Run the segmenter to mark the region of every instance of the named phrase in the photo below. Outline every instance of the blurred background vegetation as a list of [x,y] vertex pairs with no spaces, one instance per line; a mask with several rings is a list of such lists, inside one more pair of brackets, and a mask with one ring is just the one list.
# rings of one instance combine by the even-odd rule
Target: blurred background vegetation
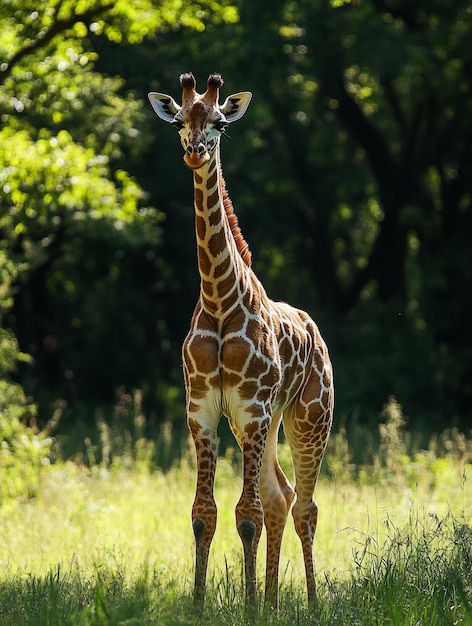
[[94,436],[103,438],[109,425],[142,438],[168,439],[185,432],[184,399],[180,349],[199,290],[194,241],[192,184],[176,134],[157,120],[147,101],[148,90],[165,91],[180,100],[179,73],[192,70],[202,88],[209,73],[218,70],[225,80],[222,96],[248,89],[254,94],[248,113],[222,140],[223,165],[228,188],[253,255],[254,268],[273,299],[283,299],[312,313],[329,345],[336,375],[336,427],[377,427],[380,412],[391,395],[401,403],[410,427],[427,435],[451,427],[469,429],[472,401],[472,3],[468,0],[270,0],[258,2],[199,0],[4,0],[0,10],[0,418],[20,432],[20,423],[43,433],[42,446],[51,432],[69,455],[76,453],[79,440],[91,453]]

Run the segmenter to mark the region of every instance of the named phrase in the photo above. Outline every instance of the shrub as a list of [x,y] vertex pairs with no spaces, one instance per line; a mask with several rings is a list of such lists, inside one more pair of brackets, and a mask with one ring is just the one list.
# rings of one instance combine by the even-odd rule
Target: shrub
[[48,464],[52,440],[41,433],[35,433],[33,429],[26,426],[20,421],[20,417],[27,411],[31,411],[34,407],[28,406],[22,388],[6,380],[0,380],[0,505],[7,499],[20,496],[29,497],[36,495],[39,482],[39,475],[41,468]]
[[28,359],[19,350],[15,339],[5,330],[0,327],[0,504],[9,498],[20,496],[33,497],[38,489],[39,469],[49,462],[49,456],[52,440],[43,434],[39,434],[23,423],[34,420],[36,408],[32,403],[28,402],[22,388],[8,377],[8,372],[13,368],[16,361]]

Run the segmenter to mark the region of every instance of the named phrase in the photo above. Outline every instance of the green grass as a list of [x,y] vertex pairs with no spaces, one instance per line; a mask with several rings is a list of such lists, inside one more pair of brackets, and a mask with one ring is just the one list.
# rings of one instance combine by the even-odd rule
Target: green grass
[[[472,470],[469,440],[462,440],[465,446],[434,444],[426,452],[408,452],[403,439],[383,438],[371,464],[360,467],[350,463],[349,447],[342,432],[332,442],[315,496],[320,509],[315,546],[319,600],[316,612],[306,607],[301,549],[290,518],[282,545],[280,613],[261,610],[254,620],[245,611],[242,589],[241,547],[234,522],[234,507],[241,493],[240,469],[231,454],[219,462],[215,495],[219,509],[218,526],[210,557],[208,593],[203,620],[198,620],[192,608],[193,549],[190,516],[195,480],[193,457],[190,453],[168,472],[152,471],[145,464],[110,458],[108,464],[90,467],[66,461],[40,469],[35,498],[6,498],[0,507],[0,626],[131,625],[235,624],[290,625],[296,624],[433,626],[472,625]],[[264,536],[259,553],[259,583],[263,584]],[[281,460],[290,474],[289,449],[281,446]]]

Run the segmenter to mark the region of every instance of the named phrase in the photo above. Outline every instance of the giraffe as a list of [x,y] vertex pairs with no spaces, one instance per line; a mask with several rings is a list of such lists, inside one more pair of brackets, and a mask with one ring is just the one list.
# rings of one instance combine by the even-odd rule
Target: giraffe
[[[210,74],[204,95],[197,93],[193,73],[181,74],[182,106],[167,94],[151,92],[148,97],[157,116],[177,128],[184,151],[184,162],[193,172],[195,220],[198,267],[201,281],[200,294],[182,350],[186,391],[187,422],[195,445],[197,464],[196,494],[192,509],[192,524],[195,541],[195,568],[194,601],[199,611],[203,611],[209,550],[216,529],[217,509],[214,497],[214,482],[218,449],[217,428],[221,417],[226,416],[242,453],[243,489],[235,510],[236,524],[243,546],[246,601],[251,608],[257,605],[256,559],[259,540],[264,524],[267,537],[265,601],[277,608],[279,588],[278,575],[282,537],[290,509],[301,544],[305,567],[308,602],[316,601],[316,590],[313,547],[318,511],[313,495],[332,422],[334,402],[333,374],[327,347],[315,323],[308,314],[285,303],[270,300],[251,267],[251,254],[242,234],[223,178],[220,157],[220,138],[227,125],[241,118],[247,110],[252,94],[245,91],[229,96],[221,106],[218,101],[223,81],[219,74]],[[277,443],[281,421],[291,449],[296,483],[293,489],[278,462]]]

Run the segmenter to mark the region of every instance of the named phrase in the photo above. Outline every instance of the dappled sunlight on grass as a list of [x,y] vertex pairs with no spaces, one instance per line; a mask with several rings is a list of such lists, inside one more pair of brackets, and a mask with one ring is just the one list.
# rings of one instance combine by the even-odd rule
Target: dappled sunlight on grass
[[[57,565],[90,573],[104,563],[109,566],[126,564],[126,569],[130,574],[145,563],[180,579],[191,579],[193,563],[193,538],[191,533],[190,514],[195,479],[192,468],[182,467],[167,472],[139,473],[128,470],[87,469],[69,463],[48,468],[43,474],[37,499],[9,501],[0,510],[3,540],[0,549],[0,565],[3,572],[37,574]],[[315,553],[319,577],[334,570],[338,576],[348,575],[351,569],[353,551],[362,535],[377,536],[380,542],[386,531],[386,523],[400,527],[413,518],[423,523],[432,515],[442,518],[451,511],[459,518],[470,519],[472,512],[472,466],[456,467],[452,461],[446,461],[439,466],[445,481],[437,480],[433,490],[426,483],[413,489],[404,484],[373,485],[354,482],[343,483],[325,477],[320,480],[315,494],[319,509],[319,522],[315,543]],[[240,571],[241,548],[234,521],[234,508],[240,494],[241,479],[229,461],[220,459],[215,492],[219,512],[217,529],[210,559],[210,567],[216,577],[224,573],[227,567]],[[281,570],[288,579],[303,580],[303,564],[299,542],[289,517],[283,543]],[[262,574],[265,535],[261,541],[259,564]]]
[[25,502],[13,501],[0,510],[4,541],[0,550],[0,563],[3,571],[38,573],[59,564],[66,569],[70,567],[85,572],[90,572],[100,565],[126,564],[126,570],[131,573],[135,567],[141,567],[144,562],[174,571],[177,564],[188,573],[191,569],[190,551],[192,544],[189,516],[191,501],[190,484],[184,485],[174,471],[149,475],[139,474],[124,470],[114,472],[102,469],[88,470],[69,464],[53,468],[43,474],[40,492],[35,500]]
[[[42,468],[36,498],[8,498],[0,507],[1,542],[0,547],[0,604],[13,602],[9,624],[18,624],[18,614],[32,613],[24,624],[62,624],[65,614],[77,615],[70,624],[117,624],[135,614],[145,616],[132,624],[193,623],[191,604],[194,549],[190,515],[195,486],[195,464],[191,450],[168,472],[137,464],[113,463],[88,467],[67,461]],[[399,597],[415,592],[409,601],[417,614],[434,615],[430,624],[459,623],[457,615],[472,616],[470,583],[464,575],[472,556],[472,469],[469,440],[459,456],[456,445],[410,452],[398,432],[383,455],[375,456],[371,464],[354,464],[342,432],[333,439],[326,465],[314,494],[319,507],[319,522],[314,547],[323,623],[345,625],[348,613],[352,624],[361,623],[364,596],[394,623],[407,624],[395,613]],[[214,493],[218,507],[218,524],[210,556],[207,611],[220,611],[222,623],[247,624],[244,612],[241,547],[233,513],[242,488],[239,451],[230,449],[218,464]],[[312,618],[306,610],[303,563],[300,545],[290,516],[284,536],[281,563],[281,609],[277,624],[308,624]],[[262,591],[264,576],[265,532],[259,550],[259,583]],[[288,446],[280,444],[280,461],[292,479]],[[425,582],[415,588],[411,582],[425,570]],[[58,606],[53,620],[48,612],[51,606]],[[275,623],[269,614],[261,623]],[[39,605],[47,617],[38,617]],[[457,434],[452,433],[450,441],[457,442]],[[427,597],[436,598],[429,608]]]

